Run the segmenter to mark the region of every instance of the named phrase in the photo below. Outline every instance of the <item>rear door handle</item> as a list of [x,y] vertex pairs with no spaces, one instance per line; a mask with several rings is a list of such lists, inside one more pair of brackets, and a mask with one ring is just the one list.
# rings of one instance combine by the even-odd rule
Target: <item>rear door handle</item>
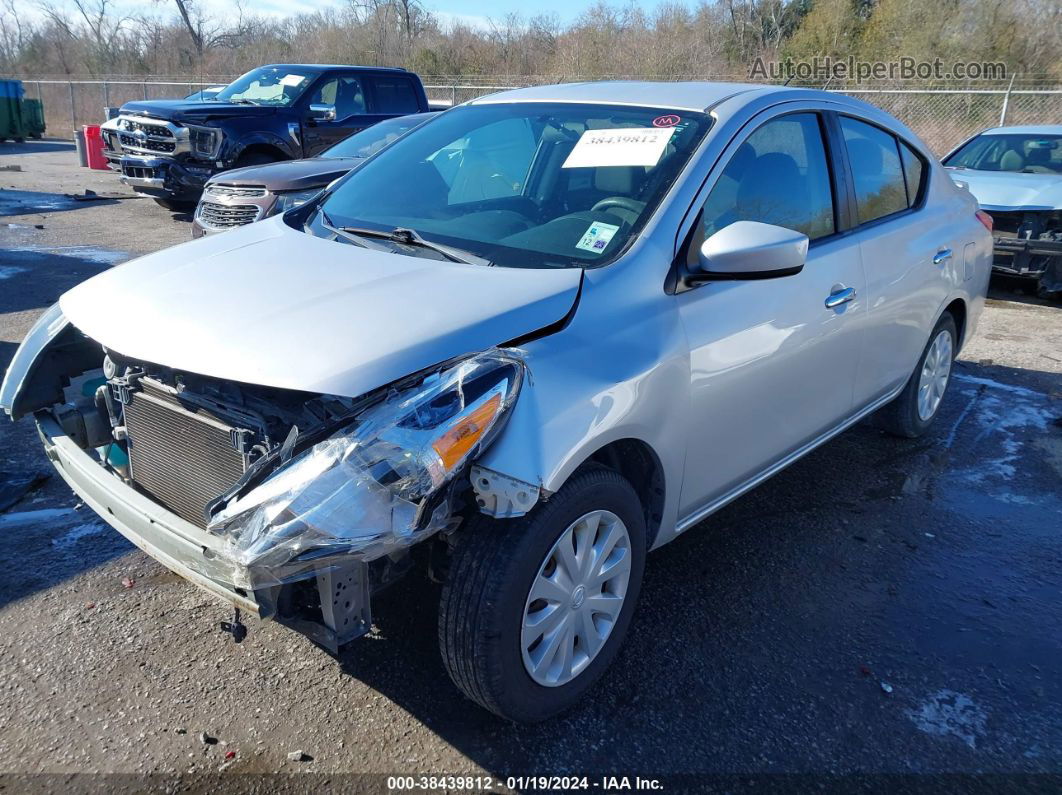
[[953,253],[950,248],[945,248],[938,251],[933,258],[933,264],[940,265],[951,259]]
[[856,298],[856,289],[848,287],[831,293],[825,300],[825,307],[828,309],[833,309],[853,300]]

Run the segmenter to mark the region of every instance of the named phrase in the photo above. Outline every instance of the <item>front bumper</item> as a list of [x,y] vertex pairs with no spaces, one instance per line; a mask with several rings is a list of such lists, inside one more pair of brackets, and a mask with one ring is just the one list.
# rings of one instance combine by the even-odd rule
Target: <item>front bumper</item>
[[121,480],[73,442],[49,413],[43,410],[36,415],[38,431],[47,457],[74,492],[105,521],[150,557],[217,598],[263,619],[271,618],[303,634],[334,653],[342,645],[369,632],[371,591],[369,564],[348,558],[340,564],[323,559],[318,568],[293,566],[290,571],[271,571],[260,577],[253,571],[240,568],[231,560],[223,539],[195,526],[161,506]]
[[1023,238],[996,236],[994,240],[994,249],[995,255],[993,265],[995,271],[1007,274],[1037,278],[1043,275],[1051,266],[1052,260],[1062,258],[1062,242],[1038,238]]
[[167,158],[140,157],[124,154],[120,161],[122,176],[120,181],[137,191],[157,198],[180,199],[193,199],[199,196],[207,179],[218,171],[212,165],[203,163],[187,163]]

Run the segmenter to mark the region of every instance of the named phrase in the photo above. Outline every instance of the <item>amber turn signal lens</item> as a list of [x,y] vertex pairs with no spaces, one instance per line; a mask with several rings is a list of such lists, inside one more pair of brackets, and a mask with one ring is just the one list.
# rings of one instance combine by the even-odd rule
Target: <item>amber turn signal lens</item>
[[454,468],[480,439],[500,410],[502,400],[500,395],[495,394],[482,405],[460,420],[433,443],[433,448],[438,455],[444,467],[448,471]]

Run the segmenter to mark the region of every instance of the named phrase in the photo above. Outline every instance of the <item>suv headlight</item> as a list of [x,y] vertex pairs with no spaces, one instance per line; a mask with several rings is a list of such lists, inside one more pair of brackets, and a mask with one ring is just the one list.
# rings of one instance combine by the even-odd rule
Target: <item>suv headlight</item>
[[254,572],[255,587],[298,578],[291,564],[305,561],[318,568],[322,557],[349,553],[369,561],[422,539],[446,527],[452,517],[446,487],[470,459],[492,443],[516,399],[524,377],[524,363],[510,352],[491,350],[463,360],[416,383],[396,391],[359,414],[350,425],[301,453],[246,495],[225,507],[209,524],[209,529],[228,538],[234,562]]
[[308,190],[277,193],[277,200],[271,214],[279,214],[298,207],[313,199],[322,191],[321,187]]
[[222,132],[216,128],[193,125],[185,125],[188,130],[189,147],[192,154],[200,158],[212,160],[216,158],[222,141]]

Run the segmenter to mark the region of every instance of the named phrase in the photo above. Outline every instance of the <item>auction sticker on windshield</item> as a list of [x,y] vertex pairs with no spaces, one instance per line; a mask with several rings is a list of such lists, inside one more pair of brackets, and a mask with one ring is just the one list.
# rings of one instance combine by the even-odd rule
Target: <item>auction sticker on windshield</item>
[[672,127],[659,128],[648,127],[587,130],[582,135],[561,168],[574,168],[620,166],[655,166],[660,159],[674,131]]
[[605,223],[595,223],[589,225],[589,228],[576,245],[576,248],[599,254],[603,251],[619,229],[619,226]]
[[283,77],[279,81],[281,85],[290,86],[298,86],[306,79],[304,75],[294,74],[288,74]]

